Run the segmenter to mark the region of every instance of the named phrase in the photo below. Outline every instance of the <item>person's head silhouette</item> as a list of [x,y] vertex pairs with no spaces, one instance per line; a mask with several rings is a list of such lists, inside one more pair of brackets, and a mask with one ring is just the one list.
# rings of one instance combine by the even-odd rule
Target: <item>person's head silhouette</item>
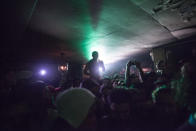
[[98,59],[98,52],[97,51],[93,51],[92,54],[93,59],[96,60]]

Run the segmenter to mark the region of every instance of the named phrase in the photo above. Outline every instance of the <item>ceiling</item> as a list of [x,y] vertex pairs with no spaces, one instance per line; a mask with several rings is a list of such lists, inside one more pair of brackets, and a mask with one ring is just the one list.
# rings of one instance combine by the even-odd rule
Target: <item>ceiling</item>
[[196,0],[111,0],[33,0],[19,0],[17,1],[6,1],[3,10],[4,19],[1,25],[4,30],[4,43],[2,47],[7,56],[18,56],[18,59],[57,59],[60,55],[60,53],[64,53],[66,59],[69,60],[73,59],[84,61],[90,59],[92,50],[96,50],[99,51],[100,56],[104,61],[106,63],[111,63],[129,57],[134,54],[162,45],[192,36],[196,33]]

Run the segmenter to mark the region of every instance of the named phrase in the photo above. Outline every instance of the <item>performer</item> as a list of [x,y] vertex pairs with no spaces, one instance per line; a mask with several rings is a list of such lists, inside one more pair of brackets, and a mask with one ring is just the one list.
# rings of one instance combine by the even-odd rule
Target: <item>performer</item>
[[84,73],[85,75],[89,75],[91,79],[98,81],[100,81],[102,75],[103,74],[101,73],[105,71],[105,67],[103,61],[99,60],[98,57],[98,53],[97,51],[93,51],[92,53],[92,57],[94,57],[89,61],[88,61],[84,69]]

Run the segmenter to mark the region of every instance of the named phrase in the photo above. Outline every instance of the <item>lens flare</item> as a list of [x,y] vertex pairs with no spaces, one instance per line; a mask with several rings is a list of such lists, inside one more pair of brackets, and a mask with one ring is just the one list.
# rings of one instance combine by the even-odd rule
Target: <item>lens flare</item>
[[103,68],[101,67],[99,67],[99,72],[102,73],[103,72]]
[[46,75],[46,70],[42,69],[42,71],[41,69],[39,73],[41,73],[39,74],[43,76]]

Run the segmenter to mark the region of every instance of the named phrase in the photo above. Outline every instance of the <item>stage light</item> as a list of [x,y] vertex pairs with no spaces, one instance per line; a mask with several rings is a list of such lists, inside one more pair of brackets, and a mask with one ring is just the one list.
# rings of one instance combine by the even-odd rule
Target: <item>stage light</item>
[[99,72],[102,73],[103,72],[103,68],[101,67],[99,67]]
[[99,59],[103,61],[105,65],[107,64],[111,64],[121,60],[125,59],[130,56],[130,55],[135,54],[138,52],[139,52],[139,50],[134,48],[131,46],[124,46],[116,48],[114,48],[115,46],[116,45],[112,46],[106,46],[106,43],[110,42],[110,40],[105,39],[102,39],[98,40],[92,41],[92,43],[89,43],[87,51],[88,56],[88,60],[92,59],[92,53],[93,51],[97,51],[99,54]]
[[39,74],[43,76],[47,74],[46,70],[42,69],[43,70],[40,70]]
[[107,63],[107,56],[109,55],[106,54],[106,50],[104,46],[100,45],[95,45],[91,47],[89,53],[89,59],[93,58],[92,57],[92,53],[93,51],[97,51],[99,55],[99,59],[102,60]]
[[59,68],[63,71],[66,71],[67,69],[67,67],[66,66],[62,66]]
[[68,65],[60,65],[62,66],[58,66],[58,70],[64,72],[68,70]]

